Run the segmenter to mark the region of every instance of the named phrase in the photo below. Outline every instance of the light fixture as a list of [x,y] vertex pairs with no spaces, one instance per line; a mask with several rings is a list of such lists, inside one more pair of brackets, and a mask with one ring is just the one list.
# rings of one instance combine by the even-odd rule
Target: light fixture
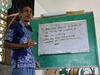
[[3,31],[5,29],[2,27],[0,27],[0,31]]
[[0,54],[0,63],[2,60],[2,56]]
[[4,14],[1,13],[0,17],[1,16],[3,18],[4,18]]
[[1,20],[1,24],[5,23],[3,22],[5,21]]
[[4,8],[5,3],[4,5],[4,2],[1,3]]
[[4,44],[3,43],[0,39],[0,45]]
[[2,48],[0,48],[0,52],[2,52]]
[[0,38],[4,37],[3,36],[3,34],[0,34]]

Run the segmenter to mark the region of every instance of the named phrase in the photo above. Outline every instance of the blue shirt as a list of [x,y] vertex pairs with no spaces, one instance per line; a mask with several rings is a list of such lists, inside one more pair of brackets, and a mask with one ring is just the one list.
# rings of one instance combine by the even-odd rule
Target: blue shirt
[[[21,21],[14,23],[10,25],[10,28],[9,28],[4,40],[11,42],[11,43],[22,44],[27,43],[30,39],[31,41],[31,30],[32,30],[30,26],[28,24],[28,27],[25,27],[24,23]],[[32,48],[28,47],[29,48],[25,48],[17,50],[12,50],[11,53],[11,62],[12,68],[26,68],[29,67],[27,68],[31,67],[35,68],[35,61],[34,56],[32,52]]]

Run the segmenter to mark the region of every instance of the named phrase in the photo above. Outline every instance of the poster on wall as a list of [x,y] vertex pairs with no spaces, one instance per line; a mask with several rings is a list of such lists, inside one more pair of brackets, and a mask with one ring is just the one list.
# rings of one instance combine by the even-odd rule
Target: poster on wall
[[87,21],[85,20],[77,20],[75,21],[59,22],[52,23],[40,24],[39,25],[38,43],[38,55],[53,54],[68,53],[78,53],[89,52],[89,47],[88,38],[87,25]]

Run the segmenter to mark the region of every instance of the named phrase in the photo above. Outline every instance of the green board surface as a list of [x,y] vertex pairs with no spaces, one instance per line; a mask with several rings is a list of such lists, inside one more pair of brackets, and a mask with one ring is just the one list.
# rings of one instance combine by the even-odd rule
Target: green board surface
[[[36,59],[40,64],[41,65],[40,68],[41,69],[55,68],[70,67],[75,67],[90,66],[99,66],[98,52],[97,47],[96,37],[95,28],[93,13],[94,12],[89,12],[87,13],[78,14],[63,16],[49,17],[45,18],[33,19],[30,23],[33,30],[32,35],[32,40],[35,40],[37,43],[34,47],[33,49],[34,55]],[[38,56],[38,28],[39,24],[51,23],[60,22],[74,21],[79,20],[84,20],[84,18],[87,22],[87,28],[88,34],[89,48],[89,52],[85,53],[66,53],[62,54],[42,55]]]

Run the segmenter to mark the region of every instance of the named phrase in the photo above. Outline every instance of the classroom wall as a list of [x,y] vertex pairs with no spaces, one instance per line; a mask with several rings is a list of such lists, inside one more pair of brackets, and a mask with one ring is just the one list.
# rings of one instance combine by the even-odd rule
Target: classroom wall
[[41,6],[37,1],[37,0],[35,2],[34,15],[34,17],[40,17],[41,14],[47,13],[45,9],[42,7]]
[[[41,14],[46,13],[46,12],[40,5],[37,1],[38,0],[35,0],[35,6],[34,17],[40,17]],[[44,70],[36,70],[36,75],[47,75],[45,73],[47,72]]]
[[[36,2],[35,9],[35,17],[39,17],[40,15],[40,14],[52,12],[67,11],[73,11],[82,10],[82,9],[86,11],[86,12],[93,11],[94,15],[95,24],[96,28],[96,33],[97,37],[98,47],[99,52],[97,53],[100,53],[100,28],[99,30],[100,26],[100,11],[99,10],[100,0],[87,0],[89,1],[85,0],[61,0],[64,2],[58,1],[58,4],[56,0],[54,0],[54,2],[53,3],[48,1],[49,2],[44,3],[46,4],[44,6],[43,4],[39,2],[39,0],[37,1],[38,0],[34,1]],[[59,5],[59,4],[63,4],[64,5]],[[40,5],[42,4],[42,6]],[[53,4],[50,4],[51,3]]]
[[[69,0],[66,4],[66,8],[63,8],[60,10],[59,11],[66,10],[66,11],[69,10],[67,11],[72,10],[70,11],[74,10],[73,11],[77,10],[81,10],[82,9],[86,11],[86,12],[93,11],[94,15],[95,24],[96,30],[97,41],[98,47],[99,60],[100,62],[100,9],[99,11],[100,0]],[[58,8],[57,10],[58,12]]]
[[[59,3],[55,2],[57,0],[54,0],[54,3],[52,4],[50,4],[49,0],[47,3],[46,2],[44,6],[46,6],[45,9],[42,7],[44,5],[40,6],[42,5],[38,2],[37,1],[37,0],[35,2],[35,13],[34,17],[40,17],[41,14],[46,13],[52,12],[67,11],[73,11],[82,10],[82,9],[86,11],[86,12],[93,11],[94,15],[95,24],[96,30],[97,41],[98,47],[99,61],[100,59],[100,9],[99,11],[100,4],[100,0],[65,0],[66,1],[62,3],[64,5],[58,5],[62,2],[59,1]],[[40,74],[35,74],[38,75],[44,75],[46,74],[42,74],[46,72],[42,70],[39,70],[35,72]],[[63,1],[65,1],[63,0],[61,0]],[[54,9],[53,7],[54,5]]]

